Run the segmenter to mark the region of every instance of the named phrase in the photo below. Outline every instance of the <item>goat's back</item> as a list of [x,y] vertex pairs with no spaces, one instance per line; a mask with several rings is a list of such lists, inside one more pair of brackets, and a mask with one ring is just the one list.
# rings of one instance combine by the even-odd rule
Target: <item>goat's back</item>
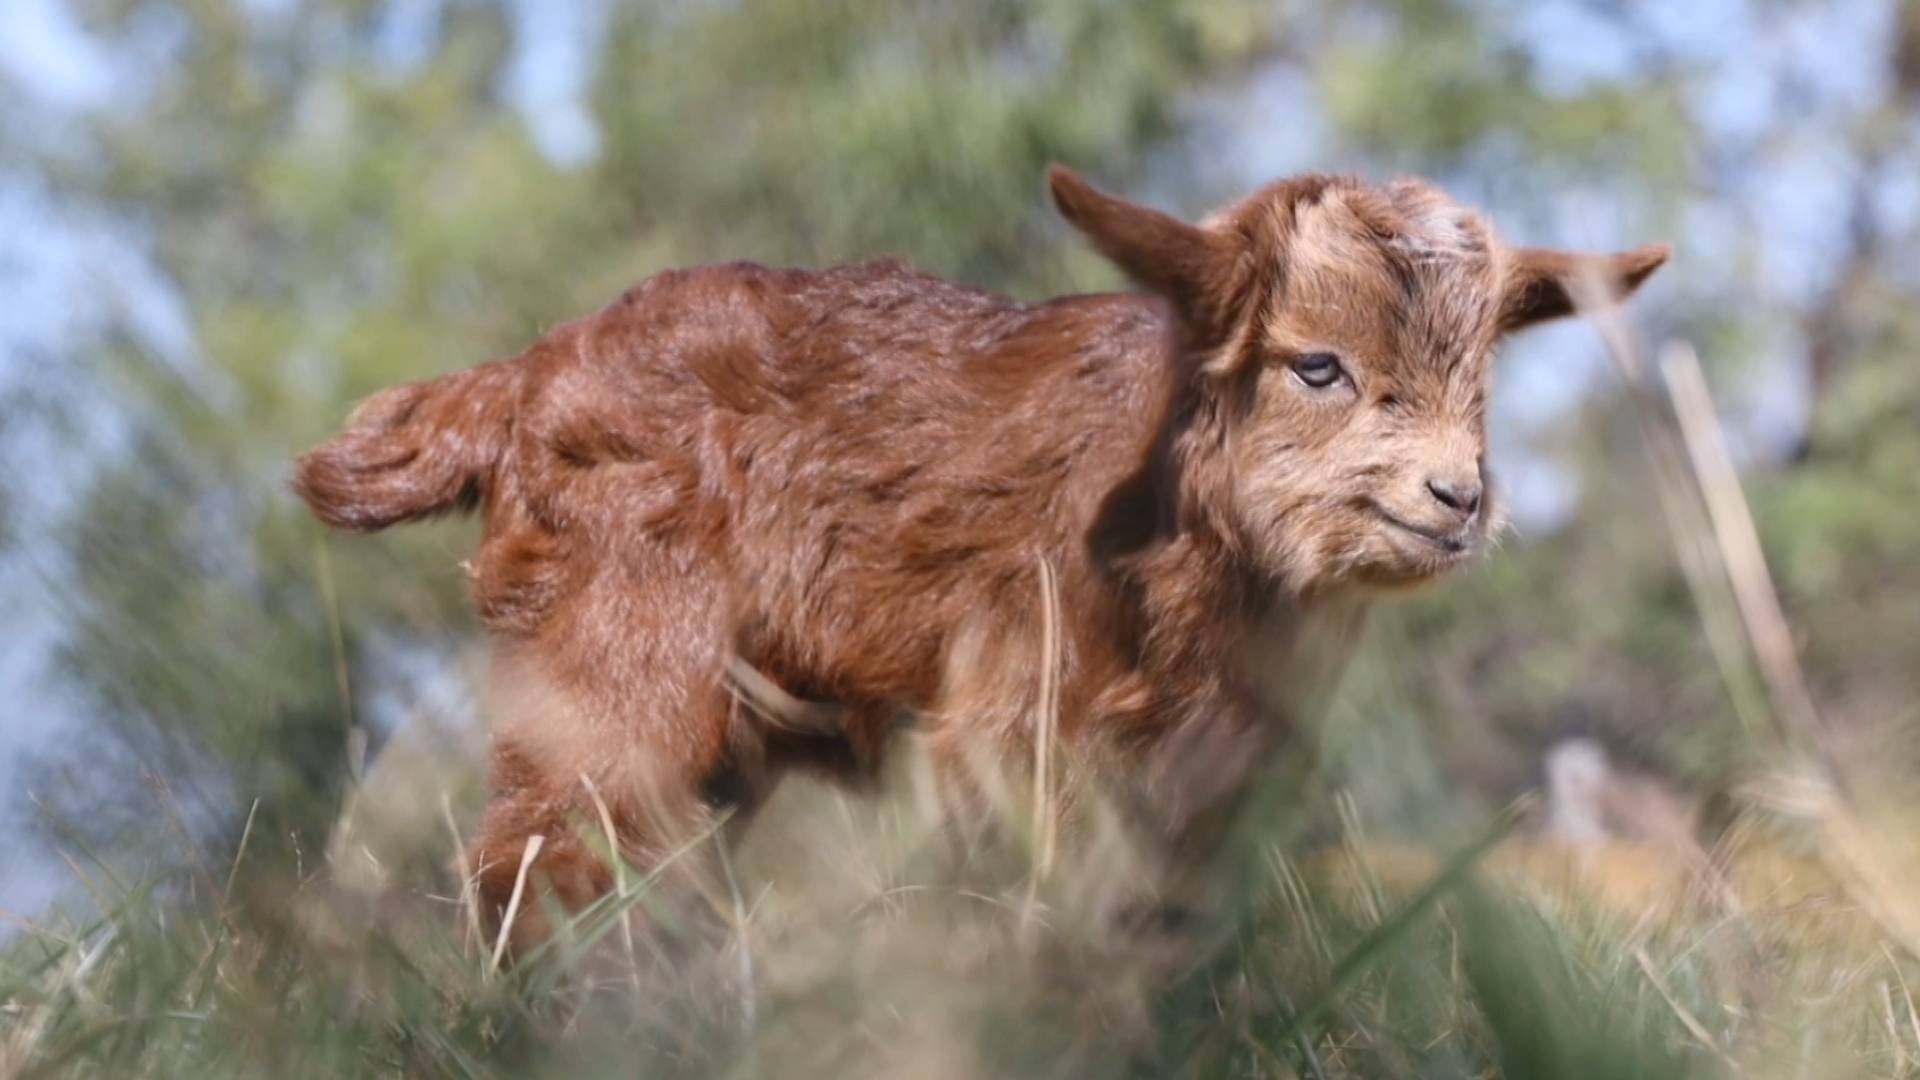
[[496,628],[533,633],[606,564],[636,546],[664,546],[722,568],[739,650],[795,691],[810,696],[923,704],[935,691],[947,633],[1016,588],[1030,591],[1036,555],[1067,569],[1085,561],[1086,534],[1105,494],[1141,463],[1165,394],[1164,321],[1153,301],[1130,295],[1076,297],[1030,306],[883,262],[818,272],[735,264],[658,274],[595,316],[558,328],[517,361],[526,368],[509,455],[487,501],[487,536],[473,568],[480,609]]

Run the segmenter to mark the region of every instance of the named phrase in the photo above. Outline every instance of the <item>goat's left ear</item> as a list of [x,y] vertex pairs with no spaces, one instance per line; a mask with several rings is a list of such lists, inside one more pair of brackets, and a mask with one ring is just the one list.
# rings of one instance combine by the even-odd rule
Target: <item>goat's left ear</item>
[[1512,250],[1501,309],[1500,328],[1505,333],[1576,313],[1578,308],[1596,303],[1615,303],[1631,294],[1670,258],[1670,246],[1658,243],[1615,254],[1585,254],[1545,248],[1523,248]]
[[1063,216],[1136,283],[1168,299],[1191,328],[1204,334],[1220,329],[1236,292],[1235,279],[1242,262],[1240,247],[1225,234],[1187,223],[1162,212],[1103,193],[1069,168],[1054,164],[1048,172],[1052,197]]

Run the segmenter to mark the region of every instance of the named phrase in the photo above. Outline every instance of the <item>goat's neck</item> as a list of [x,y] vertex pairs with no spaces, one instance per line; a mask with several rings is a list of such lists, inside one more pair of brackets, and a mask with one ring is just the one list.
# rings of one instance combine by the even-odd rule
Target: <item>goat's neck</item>
[[1194,530],[1168,540],[1134,564],[1145,621],[1151,628],[1145,646],[1147,667],[1165,672],[1201,673],[1222,683],[1221,702],[1292,728],[1318,722],[1357,645],[1371,601],[1365,589],[1345,588],[1309,595],[1294,594],[1255,570],[1216,539]]
[[1176,557],[1147,561],[1159,573],[1159,592],[1205,598],[1188,613],[1199,623],[1211,624],[1231,692],[1249,716],[1296,732],[1319,721],[1358,642],[1372,594],[1362,587],[1348,586],[1301,592],[1258,564],[1254,539],[1242,535],[1230,515],[1232,475],[1223,454],[1228,438],[1225,403],[1213,393],[1190,389],[1184,401],[1177,402],[1155,444],[1160,448],[1152,465],[1172,530],[1168,546]]

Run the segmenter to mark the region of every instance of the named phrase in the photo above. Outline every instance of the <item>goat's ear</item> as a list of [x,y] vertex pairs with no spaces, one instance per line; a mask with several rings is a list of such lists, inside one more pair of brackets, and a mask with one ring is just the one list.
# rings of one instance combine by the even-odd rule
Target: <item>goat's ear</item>
[[1670,246],[1657,243],[1616,254],[1586,254],[1546,248],[1522,248],[1513,250],[1501,310],[1500,328],[1507,333],[1571,314],[1583,306],[1616,303],[1632,293],[1670,258]]
[[1060,213],[1136,283],[1166,298],[1195,329],[1219,330],[1231,307],[1241,249],[1229,236],[1187,223],[1162,212],[1106,194],[1066,167],[1055,165],[1048,170],[1051,193]]

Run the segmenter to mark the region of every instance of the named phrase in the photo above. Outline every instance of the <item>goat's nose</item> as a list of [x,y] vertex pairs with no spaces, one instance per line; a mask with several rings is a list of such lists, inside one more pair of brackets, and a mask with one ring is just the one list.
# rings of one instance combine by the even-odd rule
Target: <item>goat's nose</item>
[[1426,486],[1430,493],[1440,502],[1464,517],[1470,517],[1478,510],[1483,494],[1483,486],[1478,480],[1461,477],[1445,477],[1438,476],[1427,479]]

